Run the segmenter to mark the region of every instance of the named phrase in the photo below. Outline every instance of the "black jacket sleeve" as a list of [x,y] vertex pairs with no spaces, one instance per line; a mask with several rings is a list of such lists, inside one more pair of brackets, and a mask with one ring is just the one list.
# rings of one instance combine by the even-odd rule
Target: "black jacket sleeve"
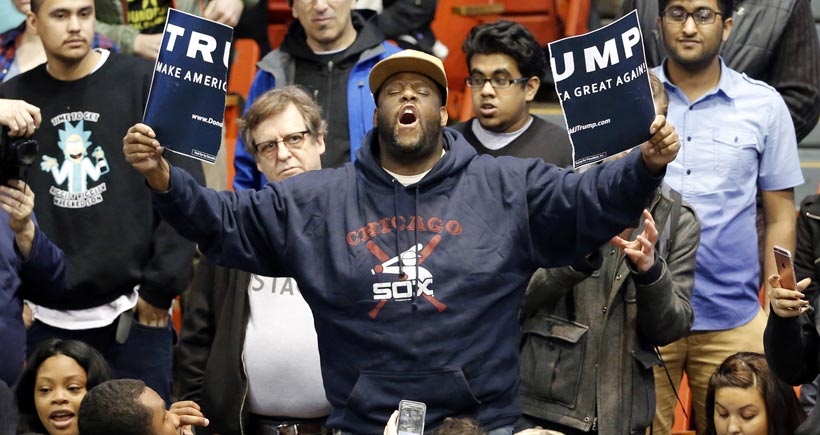
[[[187,288],[191,281],[193,273],[193,259],[196,247],[194,243],[183,238],[167,223],[159,217],[158,213],[154,212],[154,217],[156,224],[153,235],[153,255],[143,271],[143,281],[140,288],[140,296],[153,306],[161,308],[169,308],[173,299]],[[183,168],[194,177],[200,185],[204,185],[204,174],[201,162],[185,157],[167,153],[166,157],[171,164]]]
[[820,116],[820,45],[809,0],[797,0],[770,62],[769,76],[766,81],[780,93],[789,109],[794,124],[798,142],[805,138],[817,124]]
[[217,323],[214,300],[216,288],[216,272],[218,267],[203,257],[197,267],[196,273],[192,282],[190,291],[184,305],[185,313],[179,339],[179,343],[175,360],[175,379],[179,386],[179,392],[182,400],[190,400],[201,403],[203,381],[206,367],[214,339]]
[[804,292],[808,300],[812,301],[817,298],[820,291],[820,276],[817,275],[815,265],[815,259],[819,257],[815,254],[818,250],[817,245],[820,244],[820,234],[816,234],[820,228],[820,219],[815,219],[811,217],[820,211],[820,207],[816,206],[820,200],[820,195],[812,194],[803,199],[800,209],[796,224],[796,246],[794,257],[795,276],[798,282],[807,277],[812,279],[812,282]]
[[437,0],[396,0],[391,3],[385,2],[384,8],[377,18],[378,27],[388,40],[429,25],[434,18],[437,5]]
[[817,321],[817,307],[815,303],[815,311],[810,311],[795,318],[782,318],[773,313],[769,315],[764,335],[764,346],[766,359],[774,373],[782,380],[792,385],[799,385],[812,382],[819,373],[818,366],[818,344],[820,340],[815,325]]

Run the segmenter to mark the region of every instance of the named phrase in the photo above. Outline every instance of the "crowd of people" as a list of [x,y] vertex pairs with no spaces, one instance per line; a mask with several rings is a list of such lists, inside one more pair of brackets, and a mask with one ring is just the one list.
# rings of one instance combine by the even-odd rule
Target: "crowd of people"
[[[169,152],[142,116],[167,8],[176,7],[234,27],[258,4],[252,0],[118,2],[83,0],[14,1],[27,20],[0,37],[4,63],[0,73],[0,239],[0,335],[0,435],[355,434],[408,435],[396,409],[402,399],[425,403],[424,432],[439,435],[669,434],[684,373],[692,390],[694,428],[699,435],[820,435],[820,412],[804,409],[820,372],[820,195],[804,198],[796,220],[794,188],[804,182],[796,146],[820,117],[820,47],[807,0],[625,0],[621,11],[639,10],[655,110],[646,142],[615,144],[629,150],[605,162],[573,168],[573,147],[566,129],[531,114],[531,104],[549,76],[546,48],[521,24],[500,19],[475,26],[462,43],[474,118],[452,123],[446,108],[451,88],[430,23],[436,2],[401,0],[368,3],[374,11],[360,12],[356,0],[289,0],[294,20],[279,47],[262,57],[242,115],[232,191],[209,189],[201,164]],[[796,288],[784,288],[771,253],[775,244],[794,253]],[[182,327],[177,336],[169,316],[172,301],[184,293]],[[38,148],[34,158],[16,151]]]

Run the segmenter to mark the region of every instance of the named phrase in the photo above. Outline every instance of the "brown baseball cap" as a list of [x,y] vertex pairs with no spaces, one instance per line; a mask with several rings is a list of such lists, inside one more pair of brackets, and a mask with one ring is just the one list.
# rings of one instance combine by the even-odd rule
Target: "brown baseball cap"
[[420,51],[407,49],[392,55],[382,60],[375,65],[370,72],[369,77],[369,84],[375,100],[377,100],[379,90],[385,81],[390,77],[396,74],[404,72],[410,72],[422,74],[433,80],[439,86],[442,93],[442,103],[446,104],[448,93],[447,79],[442,61],[438,58],[434,56]]

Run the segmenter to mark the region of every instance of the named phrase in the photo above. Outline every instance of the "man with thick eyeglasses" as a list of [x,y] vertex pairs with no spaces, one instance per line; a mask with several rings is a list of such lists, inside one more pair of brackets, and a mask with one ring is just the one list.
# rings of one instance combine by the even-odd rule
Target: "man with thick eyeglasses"
[[701,7],[691,12],[688,11],[682,7],[678,6],[679,7],[670,7],[665,10],[662,15],[668,22],[677,23],[685,23],[691,16],[697,25],[704,25],[713,24],[717,16],[721,15],[721,13],[706,7]]
[[[721,48],[721,56],[728,67],[770,84],[780,93],[789,109],[796,132],[797,142],[802,141],[817,124],[820,116],[820,45],[809,0],[745,0],[741,2],[735,1],[737,9],[733,17],[734,25],[730,36]],[[639,13],[647,62],[650,67],[658,66],[667,54],[660,37],[659,19],[665,9],[658,9],[658,0],[624,0],[621,10],[622,15],[636,8]]]
[[273,140],[261,143],[255,145],[256,152],[263,157],[269,159],[276,159],[278,148],[281,146],[292,152],[300,150],[304,142],[305,136],[310,134],[310,130],[305,130],[286,134],[283,139],[277,140]]
[[[126,126],[142,118],[150,87],[153,64],[144,59],[92,47],[96,19],[93,0],[37,0],[31,2],[27,22],[38,31],[48,61],[0,85],[1,98],[19,99],[38,107],[44,121],[30,136],[39,143],[40,157],[30,170],[26,181],[38,199],[36,210],[39,227],[66,254],[66,291],[54,299],[31,304],[34,320],[27,332],[27,348],[32,349],[49,338],[77,339],[92,345],[102,353],[117,375],[143,379],[165,398],[171,396],[174,333],[169,314],[173,299],[188,287],[193,270],[194,244],[184,240],[151,210],[150,195],[140,193],[141,178],[109,148],[119,141]],[[202,164],[191,159],[175,156],[170,157],[203,179]]]
[[470,74],[465,81],[470,90],[475,117],[452,127],[462,134],[478,153],[496,156],[506,155],[527,158],[539,158],[562,167],[572,166],[572,151],[567,132],[561,127],[529,113],[530,106],[546,72],[547,62],[542,48],[528,30],[520,24],[509,21],[502,20],[475,26],[462,44]]
[[[668,57],[654,71],[661,79],[669,95],[668,118],[680,130],[683,151],[669,166],[665,181],[693,206],[701,221],[701,244],[698,250],[692,301],[695,314],[692,334],[659,349],[666,368],[655,367],[657,407],[654,431],[660,434],[669,434],[676,401],[668,376],[677,387],[685,371],[693,394],[693,405],[698,433],[705,433],[705,399],[710,376],[726,357],[740,351],[763,352],[763,333],[767,319],[759,301],[760,277],[777,273],[771,248],[776,244],[793,250],[795,244],[794,187],[803,183],[793,127],[783,98],[771,87],[729,68],[718,54],[733,29],[732,0],[669,0],[660,2],[662,13],[657,22]],[[765,225],[763,239],[765,258],[763,272],[759,267],[756,225],[756,196],[759,190],[762,200]]]
[[[367,80],[368,73],[374,64],[400,49],[385,40],[376,20],[367,20],[357,11],[352,11],[357,0],[288,0],[295,20],[289,28],[280,47],[269,53],[258,63],[259,69],[252,83],[246,102],[246,111],[258,96],[271,89],[293,84],[307,88],[321,108],[328,123],[327,146],[322,158],[322,167],[338,167],[353,159],[364,135],[372,126],[374,106]],[[261,189],[269,180],[258,170],[256,161],[244,145],[244,138],[237,139],[234,160],[235,174],[233,185],[235,189]]]
[[[312,435],[329,433],[324,424],[330,410],[322,382],[314,319],[295,279],[282,275],[271,277],[218,266],[204,257],[197,269],[186,304],[177,357],[176,379],[183,399],[198,402],[212,423],[206,428],[198,428],[196,433],[229,435],[278,433]],[[287,86],[266,92],[254,101],[240,122],[247,150],[254,158],[260,171],[271,181],[278,182],[298,174],[321,169],[321,156],[325,149],[326,126],[318,106],[304,90],[294,86]]]

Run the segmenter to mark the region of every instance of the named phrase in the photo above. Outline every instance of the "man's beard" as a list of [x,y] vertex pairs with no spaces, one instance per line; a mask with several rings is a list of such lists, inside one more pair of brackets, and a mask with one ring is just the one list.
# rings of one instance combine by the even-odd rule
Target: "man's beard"
[[685,51],[673,46],[666,46],[667,56],[683,69],[690,72],[697,72],[702,71],[709,67],[717,56],[719,55],[722,43],[718,43],[716,47],[705,47],[703,51],[699,56],[695,57],[684,55]]
[[378,118],[378,126],[390,126],[387,129],[379,128],[378,133],[380,143],[383,149],[386,147],[390,149],[392,154],[403,154],[405,155],[422,154],[426,151],[434,149],[433,145],[437,143],[440,139],[443,127],[438,123],[424,121],[419,118],[420,130],[420,134],[417,140],[408,139],[402,140],[398,133],[398,122],[386,115],[379,113]]

